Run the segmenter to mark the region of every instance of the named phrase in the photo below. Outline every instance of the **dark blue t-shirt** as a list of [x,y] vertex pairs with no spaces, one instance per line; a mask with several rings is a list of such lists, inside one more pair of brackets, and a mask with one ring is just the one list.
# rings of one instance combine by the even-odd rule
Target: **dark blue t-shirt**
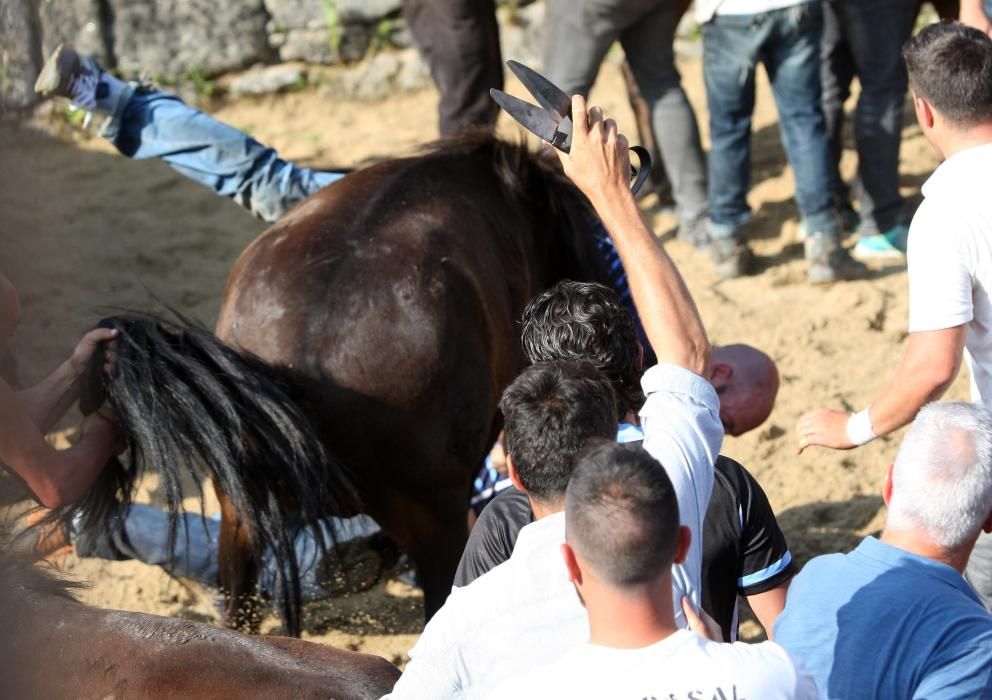
[[852,553],[821,556],[810,561],[792,582],[785,609],[774,626],[774,640],[782,646],[815,677],[821,698],[895,698],[960,699],[992,697],[992,617],[960,574],[948,566],[868,537]]

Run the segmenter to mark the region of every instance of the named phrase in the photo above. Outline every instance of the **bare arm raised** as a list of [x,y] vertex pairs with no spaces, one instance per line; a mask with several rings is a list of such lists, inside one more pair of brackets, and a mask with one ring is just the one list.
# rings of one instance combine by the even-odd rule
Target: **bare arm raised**
[[566,173],[589,199],[609,232],[620,255],[645,332],[660,362],[678,365],[704,377],[708,378],[711,348],[698,311],[678,270],[641,216],[629,187],[629,144],[612,119],[604,119],[598,106],[587,110],[584,97],[574,96],[573,104],[574,129],[570,154],[558,153]]

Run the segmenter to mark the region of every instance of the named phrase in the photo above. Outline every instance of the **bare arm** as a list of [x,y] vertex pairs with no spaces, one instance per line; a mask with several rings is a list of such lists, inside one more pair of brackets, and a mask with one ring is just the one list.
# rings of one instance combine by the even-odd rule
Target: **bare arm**
[[73,503],[83,496],[92,485],[109,458],[123,450],[113,424],[96,413],[85,420],[81,440],[71,448],[59,451],[48,443],[36,425],[22,408],[16,395],[4,381],[0,380],[0,462],[23,480],[38,500],[46,507],[54,508]]
[[614,241],[627,274],[635,304],[647,335],[660,363],[676,364],[708,378],[711,347],[696,306],[679,272],[641,216],[629,187],[629,146],[625,137],[617,133],[616,122],[604,119],[601,110],[595,106],[588,110],[588,121],[581,116],[587,114],[585,100],[580,96],[574,96],[572,111],[575,121],[570,155],[559,153],[565,172],[590,200]]
[[[18,393],[18,402],[23,412],[35,425],[42,434],[49,432],[79,397],[79,379],[91,357],[98,349],[100,343],[113,340],[118,333],[114,330],[101,328],[91,331],[84,335],[70,357],[44,380],[36,385]],[[112,358],[108,357],[105,369],[109,371]],[[114,351],[108,350],[108,355]]]
[[772,639],[774,623],[785,606],[790,579],[781,585],[764,592],[747,596],[748,603],[766,633],[768,639]]
[[[874,432],[877,436],[887,435],[912,421],[922,406],[941,397],[953,381],[959,371],[967,330],[964,324],[949,329],[911,333],[902,357],[891,379],[882,394],[871,404],[869,412]],[[806,413],[798,420],[799,452],[810,446],[816,445],[837,449],[849,449],[855,446],[848,438],[846,429],[849,413],[821,408]]]

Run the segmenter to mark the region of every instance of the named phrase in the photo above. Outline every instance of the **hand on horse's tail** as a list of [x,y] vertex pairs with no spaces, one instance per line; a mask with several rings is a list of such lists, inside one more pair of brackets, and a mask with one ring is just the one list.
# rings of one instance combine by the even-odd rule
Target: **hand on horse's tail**
[[587,109],[585,99],[579,95],[572,97],[573,131],[570,153],[565,154],[556,150],[566,174],[590,200],[601,216],[612,206],[625,205],[634,201],[629,188],[630,171],[629,144],[625,136],[619,132],[616,122],[611,119],[604,119],[602,110],[595,106]]
[[116,340],[118,336],[118,330],[110,328],[96,328],[86,333],[78,343],[70,358],[70,362],[77,376],[82,374],[93,357],[102,349],[103,357],[103,370],[106,375],[112,375],[117,355]]

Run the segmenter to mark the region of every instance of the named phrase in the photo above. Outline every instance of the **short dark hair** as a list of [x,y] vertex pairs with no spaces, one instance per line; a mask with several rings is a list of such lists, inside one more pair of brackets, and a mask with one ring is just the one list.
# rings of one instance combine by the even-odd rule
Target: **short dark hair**
[[992,121],[992,39],[981,31],[954,21],[943,21],[926,27],[908,41],[903,48],[903,56],[906,63],[910,84],[917,95],[924,99],[952,123],[963,128]]
[[673,485],[661,464],[638,444],[601,443],[594,446],[578,460],[566,493],[566,539],[576,552],[589,562],[599,576],[617,586],[632,586],[656,580],[673,562],[678,544],[680,524],[678,505]]
[[614,383],[620,403],[618,413],[622,415],[628,411],[638,411],[645,400],[640,387],[640,371],[638,367],[639,341],[634,321],[613,290],[599,283],[563,280],[530,301],[524,309],[521,320],[521,341],[525,355],[530,363],[555,360],[586,360],[592,362]]
[[522,485],[536,500],[548,502],[558,499],[564,494],[576,460],[590,438],[615,439],[617,428],[615,397],[611,382],[590,362],[543,362],[525,369],[504,391],[500,404],[505,420],[505,446]]

